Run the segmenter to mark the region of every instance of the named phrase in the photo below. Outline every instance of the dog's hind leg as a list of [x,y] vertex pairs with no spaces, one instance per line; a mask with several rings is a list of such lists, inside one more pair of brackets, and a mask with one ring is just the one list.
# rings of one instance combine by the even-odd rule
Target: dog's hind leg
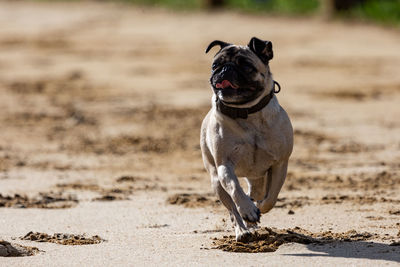
[[248,186],[248,193],[247,193],[253,201],[260,201],[264,199],[266,195],[266,189],[267,177],[261,177],[257,179],[250,179],[246,178],[246,179]]
[[273,165],[268,172],[267,183],[266,185],[267,189],[267,193],[265,197],[262,201],[257,201],[257,206],[262,213],[266,213],[271,210],[274,206],[277,200],[278,195],[282,187],[286,177],[288,164],[288,159],[276,165]]

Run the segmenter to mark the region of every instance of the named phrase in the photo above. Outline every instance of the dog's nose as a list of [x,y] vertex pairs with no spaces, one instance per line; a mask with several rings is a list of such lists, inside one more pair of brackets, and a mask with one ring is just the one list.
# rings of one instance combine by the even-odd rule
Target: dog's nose
[[233,70],[233,67],[229,64],[225,64],[227,65],[224,65],[221,71],[221,74],[226,73]]
[[235,67],[234,68],[233,64],[227,63],[222,68],[219,74],[221,80],[227,79],[228,80],[236,80],[236,75],[237,75]]

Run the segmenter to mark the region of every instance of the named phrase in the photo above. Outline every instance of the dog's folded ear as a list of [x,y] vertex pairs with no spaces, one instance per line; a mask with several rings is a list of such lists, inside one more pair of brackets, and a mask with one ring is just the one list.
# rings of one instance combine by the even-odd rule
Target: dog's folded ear
[[211,50],[210,49],[217,45],[221,47],[219,48],[222,49],[227,46],[232,45],[230,44],[222,41],[216,40],[215,40],[211,42],[208,46],[205,51],[205,53],[207,53]]
[[264,41],[259,39],[255,37],[253,37],[250,41],[248,45],[248,46],[252,52],[253,51],[263,62],[267,64],[273,57],[272,42],[268,41]]

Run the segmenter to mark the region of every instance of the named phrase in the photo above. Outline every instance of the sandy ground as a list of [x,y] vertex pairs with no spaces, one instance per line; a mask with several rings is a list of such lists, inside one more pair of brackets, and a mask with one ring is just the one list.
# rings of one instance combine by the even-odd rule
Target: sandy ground
[[[398,265],[400,261],[400,93],[400,36],[398,30],[336,22],[243,15],[232,13],[183,13],[103,3],[30,3],[9,1],[0,4],[0,204],[0,255],[13,255],[19,251],[27,257],[0,257],[0,266],[82,266],[172,265],[288,266],[355,265],[359,266]],[[212,194],[208,176],[203,169],[198,141],[201,121],[209,109],[211,93],[208,83],[212,54],[204,54],[205,48],[214,38],[245,45],[252,36],[272,40],[276,52],[270,68],[283,88],[277,99],[290,115],[295,131],[295,145],[286,182],[276,207],[261,218],[261,227],[270,227],[282,242],[274,244],[276,252],[261,253],[240,253],[222,250],[234,250],[241,246],[231,241],[232,227],[226,211]]]

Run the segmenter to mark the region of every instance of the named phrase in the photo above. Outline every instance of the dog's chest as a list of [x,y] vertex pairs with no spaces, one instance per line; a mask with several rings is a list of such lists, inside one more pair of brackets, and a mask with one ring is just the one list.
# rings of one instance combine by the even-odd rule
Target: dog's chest
[[273,147],[271,144],[267,134],[263,131],[258,131],[251,134],[246,135],[246,138],[242,139],[242,142],[237,144],[238,147],[237,152],[235,173],[240,177],[257,178],[265,175],[268,170],[273,163],[276,159]]

